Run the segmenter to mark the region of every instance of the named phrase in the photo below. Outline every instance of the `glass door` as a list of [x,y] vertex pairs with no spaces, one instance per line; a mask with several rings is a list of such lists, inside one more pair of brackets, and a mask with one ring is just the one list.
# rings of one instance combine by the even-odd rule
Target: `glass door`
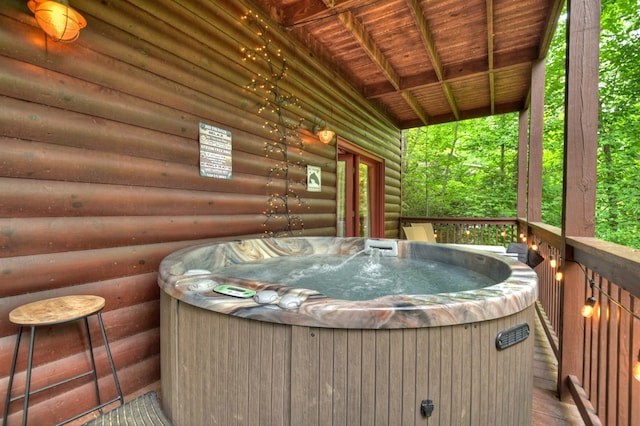
[[338,146],[338,161],[337,206],[338,214],[337,235],[343,237],[369,237],[380,238],[384,236],[383,206],[384,170],[384,162],[375,156],[344,142]]

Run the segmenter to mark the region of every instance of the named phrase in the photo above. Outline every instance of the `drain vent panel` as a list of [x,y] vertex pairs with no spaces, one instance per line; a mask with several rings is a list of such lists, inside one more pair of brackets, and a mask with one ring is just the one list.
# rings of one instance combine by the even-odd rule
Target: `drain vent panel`
[[523,323],[510,328],[499,332],[496,337],[496,348],[499,350],[503,350],[525,340],[529,337],[530,333],[530,328],[527,323]]

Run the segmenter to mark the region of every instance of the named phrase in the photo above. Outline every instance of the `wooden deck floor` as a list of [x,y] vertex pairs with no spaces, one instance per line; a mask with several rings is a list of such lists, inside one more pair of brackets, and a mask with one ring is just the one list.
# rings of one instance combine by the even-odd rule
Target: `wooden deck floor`
[[532,426],[553,426],[584,425],[579,413],[575,405],[562,402],[558,399],[556,390],[557,376],[557,360],[550,346],[538,316],[536,314],[535,335],[534,370],[534,381]]
[[[556,390],[557,370],[557,360],[549,344],[539,319],[536,314],[535,333],[534,374],[533,408],[532,417],[532,426],[579,426],[584,424],[575,405],[562,402],[558,399]],[[129,401],[149,391],[156,391],[160,396],[160,382],[158,381],[125,397],[125,401]],[[97,413],[93,413],[80,420],[71,423],[70,426],[79,426],[96,417]]]

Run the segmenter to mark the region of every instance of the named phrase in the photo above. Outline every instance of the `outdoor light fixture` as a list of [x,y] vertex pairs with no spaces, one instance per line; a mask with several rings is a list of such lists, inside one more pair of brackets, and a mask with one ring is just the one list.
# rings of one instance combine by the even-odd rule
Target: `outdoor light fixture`
[[47,0],[28,0],[28,7],[34,14],[36,21],[43,31],[55,41],[68,42],[72,42],[78,38],[80,30],[87,25],[85,18],[73,9],[68,6],[68,0],[62,0],[57,1]]
[[320,141],[326,144],[330,143],[333,139],[335,135],[335,132],[324,127],[325,128],[323,128],[316,132],[316,136],[318,137]]
[[555,256],[551,255],[550,255],[549,259],[550,263],[550,267],[552,268],[556,268],[557,264],[557,259],[556,261]]

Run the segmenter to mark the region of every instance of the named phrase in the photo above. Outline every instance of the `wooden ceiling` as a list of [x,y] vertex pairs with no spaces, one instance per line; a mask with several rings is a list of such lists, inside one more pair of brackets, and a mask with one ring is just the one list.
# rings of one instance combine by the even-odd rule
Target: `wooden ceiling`
[[523,110],[528,105],[532,65],[546,54],[565,0],[255,0],[258,4],[292,34],[349,81],[367,98],[381,106],[402,129]]

